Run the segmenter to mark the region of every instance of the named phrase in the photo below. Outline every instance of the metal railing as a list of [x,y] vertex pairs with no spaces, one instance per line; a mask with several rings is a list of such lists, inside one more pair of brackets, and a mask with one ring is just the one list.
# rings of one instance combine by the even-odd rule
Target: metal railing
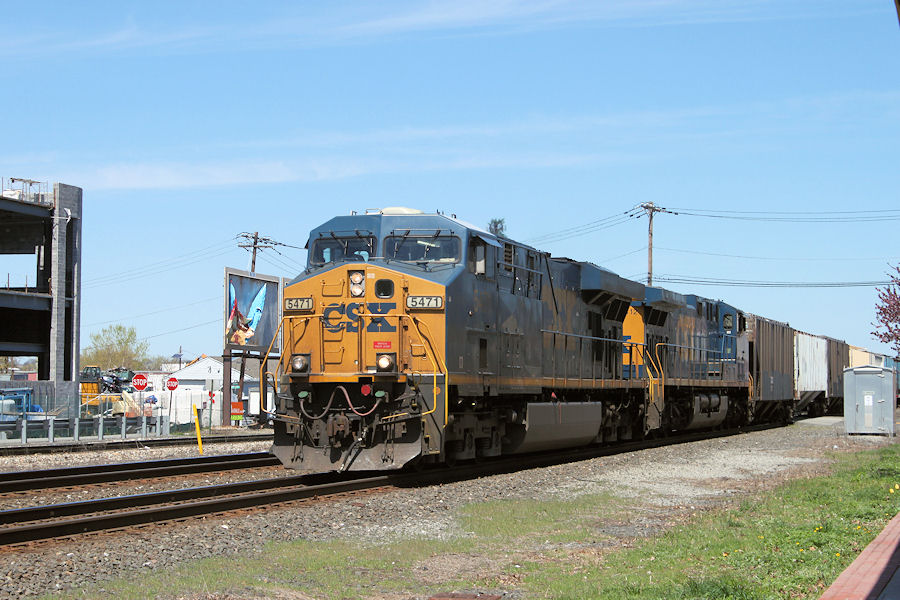
[[[662,384],[663,376],[660,365],[649,352],[645,344],[621,339],[597,337],[551,330],[541,330],[543,334],[553,335],[551,347],[552,356],[551,371],[552,387],[558,387],[558,381],[561,380],[561,387],[567,387],[570,380],[610,380],[625,381],[640,380],[648,383],[651,403],[662,396],[663,392]],[[601,365],[598,373],[598,362],[594,357],[594,343],[604,343],[604,357],[610,357],[611,365]],[[570,353],[577,353],[577,373],[569,373]],[[562,373],[560,378],[557,357],[560,349],[564,355]],[[556,337],[562,337],[564,341],[563,348],[557,348]],[[569,339],[576,340],[577,348],[569,348]],[[589,342],[588,350],[591,355],[585,358],[585,342]],[[585,373],[585,362],[590,364],[589,371]],[[627,370],[624,363],[626,356],[628,361]]]
[[42,419],[18,418],[14,421],[0,422],[0,440],[17,440],[21,444],[46,442],[51,444],[57,441],[69,440],[75,442],[96,440],[101,441],[107,438],[117,439],[161,437],[170,435],[170,421],[168,415],[128,417],[123,415],[114,417],[97,415],[89,418],[66,418],[50,417]]
[[[734,346],[729,347],[729,351],[725,351],[725,340],[723,339],[722,350],[661,342],[654,345],[654,356],[665,377],[672,379],[691,379],[705,381],[724,381],[729,379],[729,375],[734,378],[741,379],[746,373],[746,362],[738,360],[734,354]],[[733,366],[730,374],[728,366]]]
[[0,197],[8,199],[14,200],[47,206],[53,206],[53,199],[49,192],[49,183],[30,179],[13,177],[11,178],[0,178]]

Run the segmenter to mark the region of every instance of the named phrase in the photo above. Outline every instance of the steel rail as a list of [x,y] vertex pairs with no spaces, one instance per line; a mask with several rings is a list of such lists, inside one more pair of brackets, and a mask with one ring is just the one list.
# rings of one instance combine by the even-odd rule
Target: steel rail
[[[375,487],[389,482],[390,476],[378,476],[369,478],[314,485],[297,484],[297,478],[281,478],[182,490],[186,494],[207,494],[206,498],[183,501],[162,506],[156,505],[136,509],[144,503],[157,504],[170,498],[178,498],[177,492],[164,492],[138,496],[109,499],[108,509],[118,501],[123,505],[110,513],[87,516],[80,509],[100,506],[100,501],[92,501],[43,507],[46,512],[57,508],[62,512],[74,510],[77,517],[0,527],[0,546],[10,545],[107,530],[161,522],[255,507],[264,508],[273,503],[338,494]],[[7,516],[31,517],[50,513],[28,512],[34,508],[0,512],[0,519],[7,522]],[[219,497],[207,496],[227,494]],[[242,484],[247,488],[241,491]]]
[[[154,437],[117,439],[111,437],[103,440],[84,440],[76,442],[37,442],[31,439],[27,444],[13,443],[10,439],[0,444],[0,456],[53,453],[62,452],[92,451],[110,449],[121,449],[166,446],[196,445],[196,438],[192,436],[158,438]],[[272,433],[260,434],[221,435],[204,437],[203,442],[207,444],[256,441],[271,441],[273,437]]]
[[60,487],[66,487],[107,482],[230,470],[280,465],[279,461],[272,455],[266,452],[222,455],[109,464],[32,471],[6,472],[0,473],[0,493],[4,493]]
[[[712,432],[693,432],[677,436],[550,453],[510,456],[486,462],[420,472],[404,472],[307,485],[302,482],[314,482],[318,476],[303,475],[219,485],[38,507],[0,511],[0,546],[24,543],[93,532],[214,514],[240,509],[265,508],[274,503],[322,497],[383,486],[410,487],[439,484],[572,462],[670,445],[692,442],[773,428],[780,425],[767,424]],[[86,516],[103,510],[116,512]]]

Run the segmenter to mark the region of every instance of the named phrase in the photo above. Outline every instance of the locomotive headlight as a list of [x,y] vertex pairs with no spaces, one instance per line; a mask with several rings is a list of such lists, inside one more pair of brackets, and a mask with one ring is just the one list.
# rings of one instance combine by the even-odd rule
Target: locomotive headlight
[[310,354],[296,354],[291,357],[291,368],[294,373],[305,373],[309,371],[310,367]]
[[365,291],[365,283],[364,272],[360,271],[352,271],[349,273],[350,287],[350,292],[353,297],[359,297],[363,295]]
[[393,353],[384,353],[382,354],[378,354],[376,358],[376,368],[378,372],[392,372],[396,370],[396,355]]

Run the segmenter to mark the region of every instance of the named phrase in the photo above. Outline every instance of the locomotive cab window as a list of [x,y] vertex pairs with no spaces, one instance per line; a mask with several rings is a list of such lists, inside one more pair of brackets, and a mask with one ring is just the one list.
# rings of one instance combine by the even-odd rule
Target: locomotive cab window
[[734,316],[731,314],[726,314],[723,318],[723,328],[726,330],[732,330],[734,325]]
[[375,245],[375,237],[367,236],[356,236],[352,237],[340,237],[320,238],[312,241],[309,256],[309,264],[314,265],[321,265],[333,262],[344,261],[368,261],[370,257],[374,255]]
[[385,239],[385,258],[407,262],[446,263],[457,263],[460,259],[460,239],[454,236],[390,236]]

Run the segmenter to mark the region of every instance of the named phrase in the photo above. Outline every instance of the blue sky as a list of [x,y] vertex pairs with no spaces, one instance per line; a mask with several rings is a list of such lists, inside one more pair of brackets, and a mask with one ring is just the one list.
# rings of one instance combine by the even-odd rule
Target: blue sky
[[[133,325],[155,354],[221,354],[224,267],[248,268],[248,253],[237,247],[236,234],[255,231],[287,245],[259,256],[258,272],[292,277],[303,266],[307,231],[335,214],[393,205],[444,211],[483,226],[493,217],[504,217],[509,235],[556,254],[599,263],[629,278],[646,276],[646,218],[619,219],[613,227],[584,226],[650,201],[681,213],[656,215],[653,268],[656,276],[780,282],[884,281],[888,265],[900,262],[896,220],[852,221],[866,210],[898,210],[900,123],[900,31],[893,1],[750,0],[744,1],[615,0],[604,2],[458,0],[453,2],[270,2],[254,7],[238,2],[29,3],[4,6],[5,34],[0,44],[5,86],[0,102],[5,144],[0,151],[0,175],[69,183],[84,188],[82,340],[112,322]],[[769,288],[671,283],[670,289],[713,297],[814,333],[831,335],[877,351],[888,350],[871,337],[875,288]],[[836,217],[828,222],[716,219],[685,214],[696,210],[782,212]],[[33,258],[0,257],[0,270],[16,281],[32,271]]]

